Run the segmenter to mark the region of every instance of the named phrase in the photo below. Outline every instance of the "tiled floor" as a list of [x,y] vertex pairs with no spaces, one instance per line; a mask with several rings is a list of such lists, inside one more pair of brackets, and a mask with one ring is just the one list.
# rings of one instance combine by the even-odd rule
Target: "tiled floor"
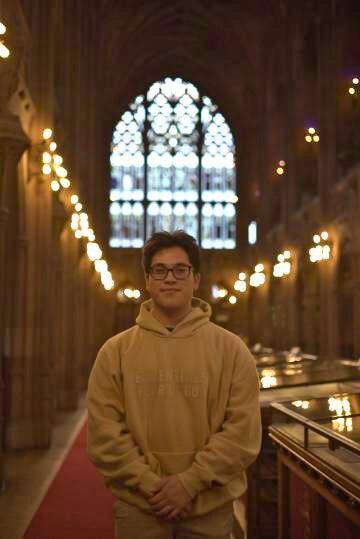
[[4,462],[5,490],[0,493],[0,539],[22,539],[26,529],[38,507],[52,480],[62,463],[69,448],[84,422],[86,415],[84,399],[82,399],[78,411],[59,414],[54,427],[51,449],[43,450],[20,451],[5,454]]

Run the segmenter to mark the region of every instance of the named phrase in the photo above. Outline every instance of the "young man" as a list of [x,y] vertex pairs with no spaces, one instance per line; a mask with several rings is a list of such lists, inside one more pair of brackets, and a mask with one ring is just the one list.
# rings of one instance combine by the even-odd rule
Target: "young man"
[[194,239],[181,230],[173,233],[161,232],[154,234],[144,246],[143,261],[147,290],[151,298],[142,304],[135,326],[109,339],[100,350],[90,376],[88,392],[88,452],[91,460],[103,475],[107,484],[115,496],[116,537],[120,539],[189,539],[196,538],[229,539],[233,524],[232,502],[246,491],[246,469],[255,459],[260,449],[261,433],[259,403],[259,386],[254,360],[241,339],[210,321],[211,309],[207,303],[192,296],[199,285],[199,249]]

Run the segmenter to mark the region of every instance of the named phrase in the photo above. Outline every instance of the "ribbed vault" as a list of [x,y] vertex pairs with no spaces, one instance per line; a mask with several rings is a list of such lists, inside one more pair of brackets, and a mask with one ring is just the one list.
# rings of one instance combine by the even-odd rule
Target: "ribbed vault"
[[144,92],[151,83],[165,75],[174,76],[178,75],[193,82],[216,101],[231,123],[244,125],[255,120],[259,112],[258,99],[264,57],[263,53],[265,42],[279,27],[281,2],[273,2],[258,0],[253,2],[188,0],[170,2],[131,0],[123,2],[104,0],[100,5],[100,82],[103,92],[105,117],[108,122],[108,130],[118,120],[120,110],[125,108],[134,96]]

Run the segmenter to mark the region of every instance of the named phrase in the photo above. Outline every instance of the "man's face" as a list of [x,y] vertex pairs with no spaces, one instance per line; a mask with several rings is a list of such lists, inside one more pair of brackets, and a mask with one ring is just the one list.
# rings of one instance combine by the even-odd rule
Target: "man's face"
[[[192,268],[185,279],[180,279],[175,276],[172,271],[168,272],[166,277],[162,280],[156,280],[152,274],[146,275],[146,287],[156,307],[162,310],[178,311],[190,309],[193,292],[198,289],[200,280],[200,274],[194,274]],[[162,271],[166,268],[177,268],[187,273],[187,269],[191,264],[186,251],[180,247],[174,246],[175,247],[166,248],[159,251],[153,256],[151,263],[151,267],[154,272]]]

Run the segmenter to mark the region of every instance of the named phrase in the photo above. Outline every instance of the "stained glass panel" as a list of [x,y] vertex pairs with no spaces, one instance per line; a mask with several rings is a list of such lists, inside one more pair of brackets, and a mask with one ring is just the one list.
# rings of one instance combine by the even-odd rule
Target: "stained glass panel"
[[140,247],[154,231],[184,229],[198,240],[202,248],[219,249],[233,249],[236,245],[236,186],[234,157],[235,149],[232,133],[227,123],[209,97],[201,95],[194,85],[179,78],[167,78],[151,85],[145,96],[138,96],[123,115],[114,132],[111,150],[111,171],[110,212],[112,231],[110,247]]

